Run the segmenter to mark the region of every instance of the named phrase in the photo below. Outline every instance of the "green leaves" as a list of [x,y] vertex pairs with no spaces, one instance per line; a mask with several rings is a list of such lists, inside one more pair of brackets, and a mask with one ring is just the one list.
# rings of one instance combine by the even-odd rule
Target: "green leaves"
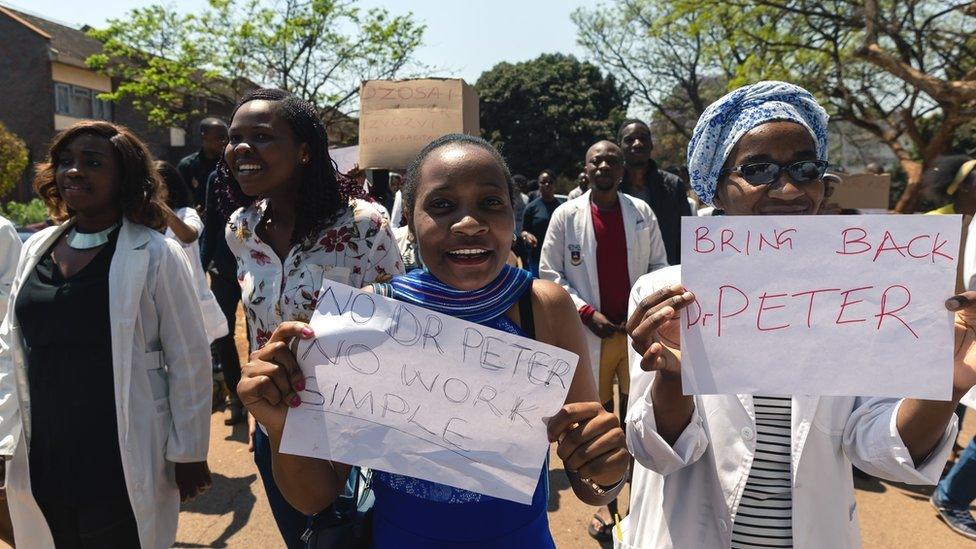
[[523,173],[531,179],[543,169],[549,168],[574,179],[584,161],[583,154],[596,140],[611,138],[625,115],[628,98],[612,76],[604,76],[595,65],[579,61],[575,57],[558,54],[545,54],[531,61],[516,64],[500,63],[480,76],[476,84],[480,99],[480,116],[483,135],[498,147],[509,163],[513,173]]
[[127,97],[158,126],[185,126],[202,113],[207,102],[231,107],[245,90],[258,85],[282,88],[316,104],[326,120],[352,108],[361,79],[394,78],[410,67],[411,58],[422,42],[424,27],[408,15],[391,16],[385,9],[360,10],[351,0],[211,0],[202,13],[180,14],[159,4],[131,10],[123,18],[110,20],[106,28],[90,31],[90,35],[104,43],[104,52],[88,59],[89,66],[124,82],[108,98],[116,101]]
[[22,176],[24,171],[28,164],[28,151],[24,142],[12,132],[8,130],[4,124],[0,121],[0,196],[4,196],[13,189]]

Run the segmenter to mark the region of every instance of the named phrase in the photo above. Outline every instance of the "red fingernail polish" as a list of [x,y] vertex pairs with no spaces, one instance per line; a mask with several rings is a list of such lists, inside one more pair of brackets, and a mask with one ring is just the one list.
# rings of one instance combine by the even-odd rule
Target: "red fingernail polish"
[[303,379],[296,383],[296,390],[299,391],[304,391],[306,387],[306,383],[304,379]]
[[302,329],[302,335],[307,338],[310,337],[314,336],[314,332],[310,327],[306,327]]
[[291,404],[290,404],[292,408],[296,408],[301,405],[302,402],[299,396],[295,395],[291,400]]

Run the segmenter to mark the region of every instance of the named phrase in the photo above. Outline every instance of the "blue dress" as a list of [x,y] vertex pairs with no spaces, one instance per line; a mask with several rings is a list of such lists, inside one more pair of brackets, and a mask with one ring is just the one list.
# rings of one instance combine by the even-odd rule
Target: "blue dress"
[[[450,548],[481,549],[554,549],[555,545],[549,530],[547,511],[548,489],[548,458],[542,469],[531,505],[525,505],[420,479],[378,471],[373,472],[373,488],[375,499],[373,510],[372,545],[373,549],[446,549]],[[522,336],[527,335],[502,313],[498,316],[478,323]],[[516,301],[520,294],[516,294],[509,303]],[[508,307],[498,307],[503,311]]]

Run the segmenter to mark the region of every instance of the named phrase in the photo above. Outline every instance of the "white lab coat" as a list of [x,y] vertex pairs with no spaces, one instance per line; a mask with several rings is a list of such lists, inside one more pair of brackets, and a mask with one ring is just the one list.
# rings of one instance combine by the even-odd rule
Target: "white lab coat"
[[391,229],[397,228],[401,226],[401,222],[403,215],[403,206],[404,208],[402,193],[399,189],[394,196],[394,201],[391,213],[390,211],[388,217]]
[[[120,231],[109,274],[111,341],[120,450],[127,489],[138,527],[141,547],[151,549],[171,547],[175,540],[180,501],[172,463],[205,461],[207,457],[211,406],[211,380],[209,348],[186,256],[177,243],[152,230],[125,220]],[[26,243],[18,269],[5,320],[0,328],[0,454],[6,461],[7,495],[17,548],[53,548],[51,532],[31,493],[27,454],[31,430],[26,356],[14,307],[18,290],[44,253],[69,226],[70,222],[34,234]]]
[[[689,425],[671,447],[657,432],[650,392],[653,374],[641,370],[637,353],[630,349],[631,400],[626,422],[628,448],[636,459],[631,490],[631,513],[622,523],[623,537],[622,548],[730,548],[733,520],[754,458],[756,429],[752,400],[750,395],[707,395],[695,397],[695,411]],[[876,477],[911,484],[934,484],[938,481],[957,432],[957,421],[949,422],[938,445],[925,462],[916,468],[895,426],[900,400],[888,398],[796,396],[792,398],[793,542],[796,549],[837,549],[861,547],[860,533],[852,479],[851,464]],[[680,267],[675,266],[641,278],[632,290],[629,309],[633,310],[640,299],[669,284],[680,282]]]
[[22,246],[20,238],[14,225],[4,217],[0,216],[0,322],[3,318],[3,315],[6,311],[12,283],[15,275]]
[[[219,338],[226,336],[229,332],[226,318],[208,284],[205,272],[203,268],[200,253],[199,239],[190,243],[185,243],[178,239],[171,229],[167,228],[166,235],[180,244],[189,262],[194,281],[196,291],[203,318],[208,341],[212,342]],[[198,236],[202,235],[204,227],[202,220],[196,210],[190,207],[184,207],[175,211],[178,217],[186,224],[197,231]]]
[[[551,280],[564,287],[569,293],[578,309],[588,304],[598,311],[601,311],[596,256],[597,246],[590,207],[590,190],[582,195],[561,205],[554,211],[542,246],[539,271],[541,278]],[[628,271],[631,284],[645,274],[668,265],[666,252],[655,215],[650,207],[643,201],[618,192],[626,238]],[[587,329],[585,333],[594,379],[599,379],[601,339]]]

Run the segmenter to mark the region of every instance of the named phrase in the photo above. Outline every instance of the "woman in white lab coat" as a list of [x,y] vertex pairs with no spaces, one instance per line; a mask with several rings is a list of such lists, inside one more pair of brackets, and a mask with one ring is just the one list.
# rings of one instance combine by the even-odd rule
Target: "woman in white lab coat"
[[160,180],[166,192],[166,208],[164,212],[167,227],[165,235],[181,243],[190,265],[200,306],[203,316],[207,339],[211,343],[229,333],[227,320],[207,282],[206,275],[202,266],[199,240],[204,228],[203,222],[195,208],[191,206],[191,192],[176,167],[168,162],[156,160],[155,166],[160,176]]
[[7,494],[17,547],[170,547],[175,540],[180,500],[201,492],[210,482],[206,461],[209,436],[210,394],[209,352],[188,263],[179,245],[161,234],[164,219],[158,193],[159,182],[146,146],[126,128],[101,121],[83,121],[57,135],[35,181],[35,189],[59,224],[30,237],[21,256],[0,338],[0,453],[6,474]]
[[[971,327],[976,319],[976,293],[950,298],[945,305],[956,312],[957,338],[953,400],[945,402],[885,398],[748,395],[682,395],[677,314],[696,298],[681,286],[680,267],[671,267],[642,277],[632,290],[630,311],[632,398],[627,422],[628,445],[637,462],[633,476],[631,512],[623,524],[622,548],[766,547],[827,548],[860,547],[860,535],[850,464],[876,477],[912,484],[934,484],[938,479],[958,429],[952,412],[958,400],[976,381],[976,345]],[[826,167],[826,114],[807,91],[784,82],[763,82],[733,91],[708,108],[697,124],[688,154],[693,187],[704,203],[712,203],[726,215],[815,214],[824,198],[823,174]]]

